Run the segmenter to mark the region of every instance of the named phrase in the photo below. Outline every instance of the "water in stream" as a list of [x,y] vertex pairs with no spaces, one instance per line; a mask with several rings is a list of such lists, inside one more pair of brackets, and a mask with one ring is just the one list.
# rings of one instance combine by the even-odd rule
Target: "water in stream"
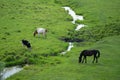
[[[78,20],[84,20],[84,17],[80,15],[76,15],[76,13],[69,7],[61,7],[65,9],[65,11],[68,11],[68,13],[73,19],[72,23],[75,24],[76,24],[75,21]],[[85,27],[85,25],[83,24],[77,24],[77,26],[75,30],[79,30],[83,27]]]
[[13,66],[15,67],[6,68],[3,70],[1,79],[0,80],[4,80],[18,72],[22,70],[24,68],[22,68],[18,66]]
[[[83,16],[79,15],[75,15],[77,14],[69,7],[61,7],[65,9],[65,11],[69,12],[68,13],[73,19],[72,23],[75,24],[77,23],[75,23],[76,21],[77,20],[84,20]],[[73,43],[71,42],[69,42],[69,45],[67,50],[61,53],[63,56],[65,54],[73,48]],[[77,26],[75,30],[77,31],[81,29],[82,27],[86,27],[85,26],[84,24],[77,24]]]
[[76,15],[76,13],[69,7],[62,7],[66,10],[64,11],[68,11],[68,13],[71,17],[72,15],[73,20],[72,23],[75,24],[75,21],[78,20],[85,20],[82,18],[84,17],[80,15]]

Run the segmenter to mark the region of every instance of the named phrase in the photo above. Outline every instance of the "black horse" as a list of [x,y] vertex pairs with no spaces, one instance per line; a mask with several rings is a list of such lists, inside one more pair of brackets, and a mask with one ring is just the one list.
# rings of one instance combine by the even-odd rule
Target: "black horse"
[[[97,64],[98,60],[99,56],[100,58],[100,51],[98,50],[83,50],[80,54],[79,59],[79,63],[83,62],[81,63],[83,63],[85,59],[85,63],[87,63],[87,61],[86,57],[88,56],[92,56],[93,54],[94,58],[92,62],[94,63],[95,59]],[[82,58],[83,56],[83,60]]]

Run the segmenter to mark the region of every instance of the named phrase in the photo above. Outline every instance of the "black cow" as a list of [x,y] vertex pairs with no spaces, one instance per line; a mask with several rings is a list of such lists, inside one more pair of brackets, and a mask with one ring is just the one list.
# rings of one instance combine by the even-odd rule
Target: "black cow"
[[29,41],[23,39],[22,42],[23,45],[30,49],[31,47],[31,45]]

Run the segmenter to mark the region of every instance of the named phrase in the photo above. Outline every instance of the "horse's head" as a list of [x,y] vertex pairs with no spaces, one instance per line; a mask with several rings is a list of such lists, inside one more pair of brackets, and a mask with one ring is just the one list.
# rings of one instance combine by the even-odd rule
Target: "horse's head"
[[79,57],[79,63],[81,63],[82,59],[83,58]]
[[83,62],[82,61],[82,57],[86,51],[87,50],[83,50],[80,54],[79,59],[79,63]]
[[48,32],[47,28],[46,30],[45,28],[45,32]]
[[38,34],[37,30],[35,30],[33,36],[34,34],[34,38],[36,34]]

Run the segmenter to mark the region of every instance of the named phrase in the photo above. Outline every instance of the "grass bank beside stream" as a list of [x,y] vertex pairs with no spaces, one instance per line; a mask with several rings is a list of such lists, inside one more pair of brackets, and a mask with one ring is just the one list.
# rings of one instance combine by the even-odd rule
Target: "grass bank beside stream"
[[[81,43],[81,45],[77,45],[68,53],[64,56],[60,56],[54,57],[57,61],[59,59],[61,62],[58,64],[57,65],[55,64],[50,65],[48,64],[42,66],[40,65],[33,65],[26,67],[23,68],[25,69],[6,80],[89,80],[87,79],[92,80],[94,79],[99,80],[119,80],[120,76],[119,77],[120,72],[119,68],[120,68],[119,62],[120,60],[119,55],[120,57],[119,50],[120,52],[119,46],[120,40],[120,36],[114,36],[116,37],[112,37],[106,38],[98,42],[93,45],[88,44],[84,43]],[[99,49],[101,53],[99,60],[99,63],[92,63],[93,57],[87,57],[88,63],[81,64],[83,63],[78,63],[78,58],[80,51],[84,50],[82,49]]]

